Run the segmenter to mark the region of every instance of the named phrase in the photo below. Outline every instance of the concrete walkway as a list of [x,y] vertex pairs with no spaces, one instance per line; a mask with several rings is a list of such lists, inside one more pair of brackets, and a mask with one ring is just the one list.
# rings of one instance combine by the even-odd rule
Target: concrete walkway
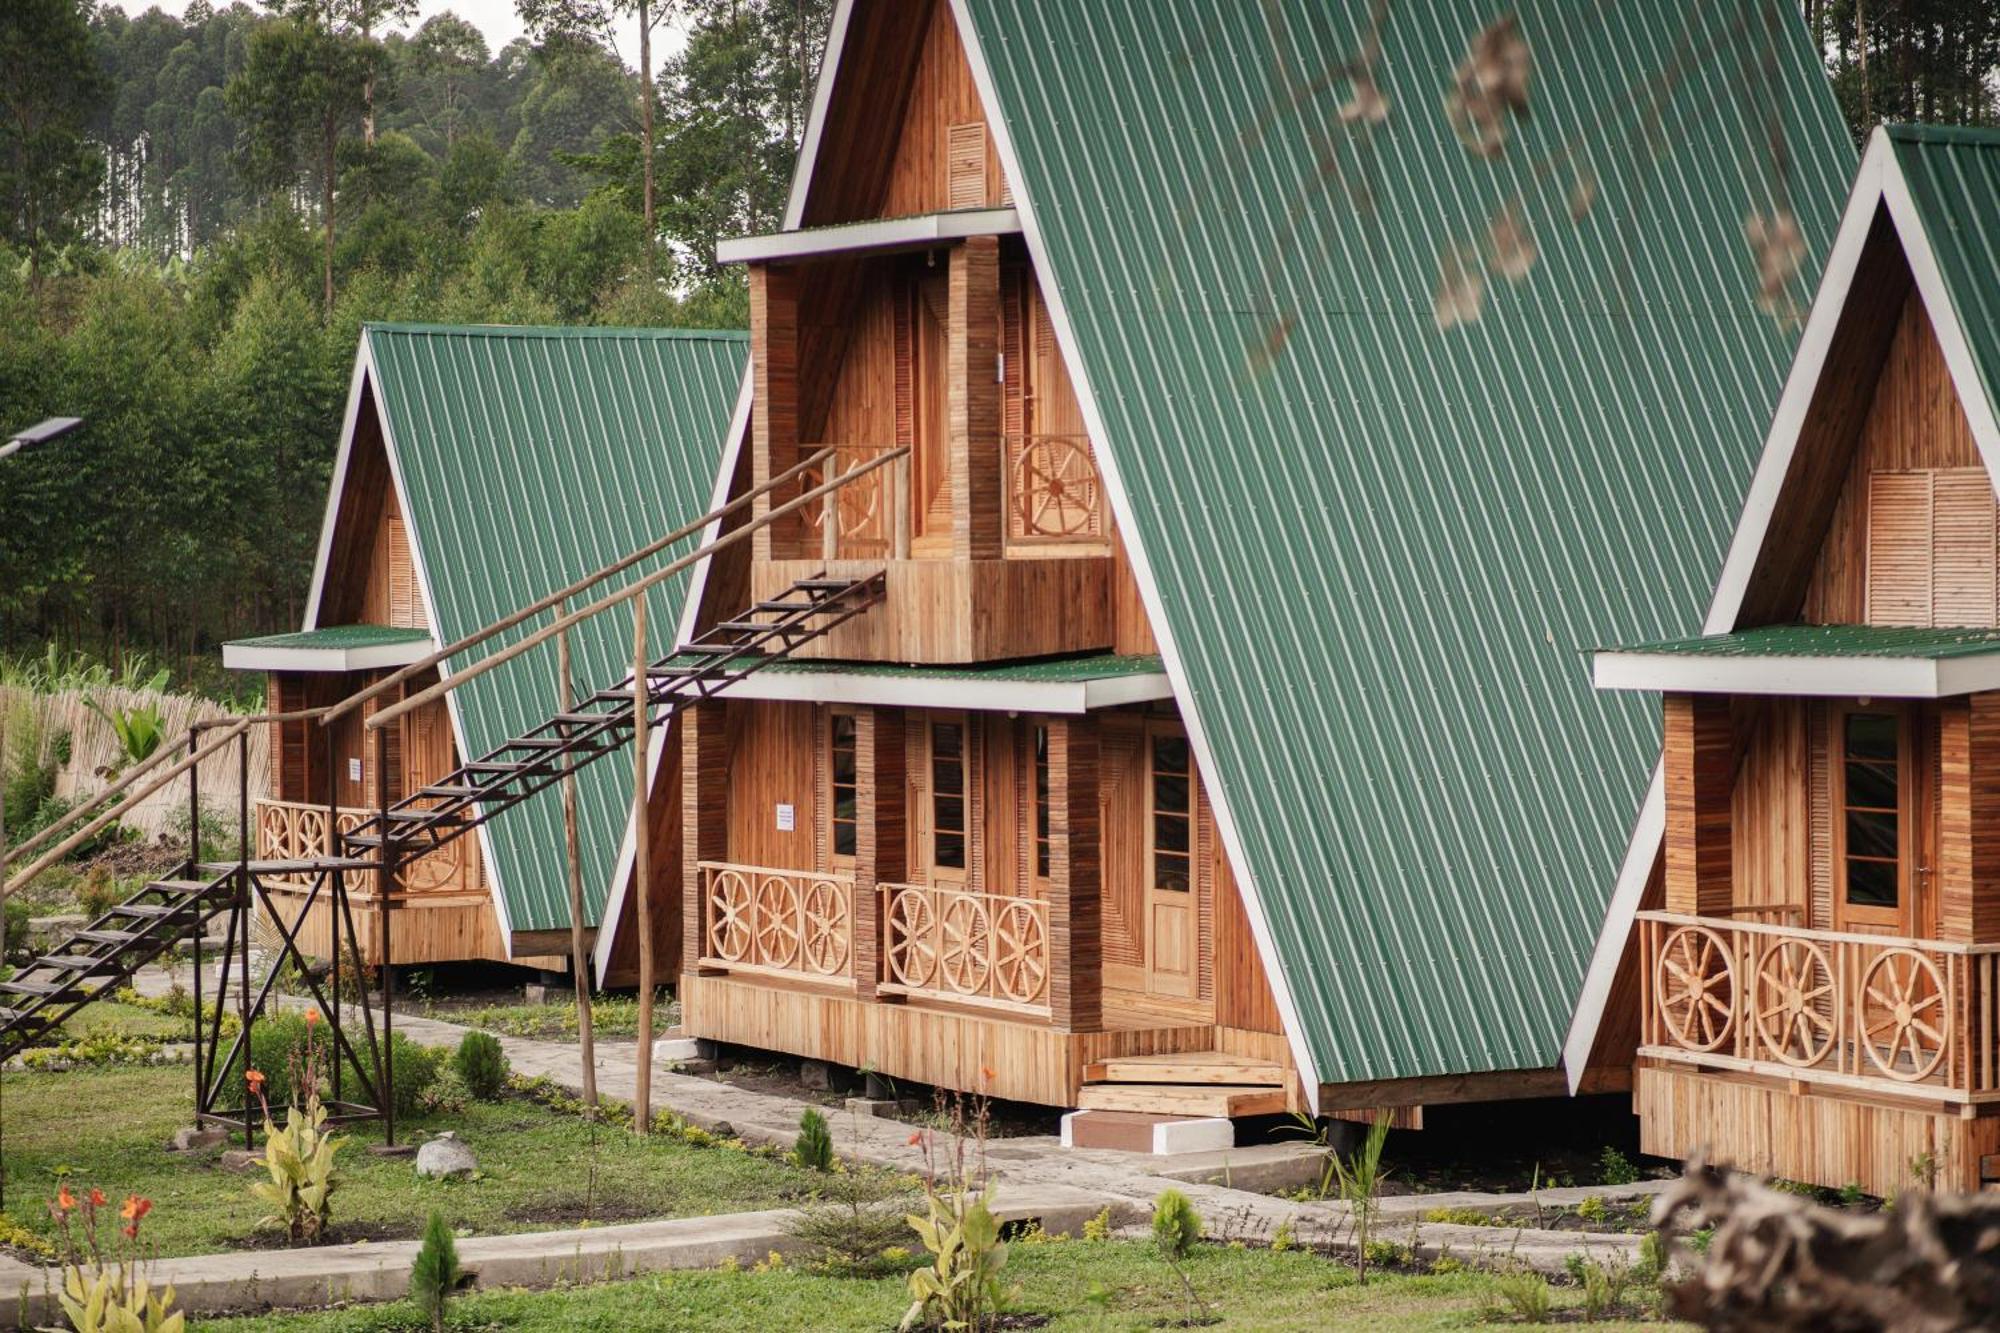
[[[1215,1240],[1268,1243],[1286,1226],[1296,1244],[1353,1247],[1351,1211],[1338,1201],[1300,1202],[1243,1189],[1281,1158],[1297,1159],[1299,1148],[1280,1144],[1171,1158],[1062,1147],[1053,1135],[992,1140],[986,1161],[1011,1217],[1038,1217],[1049,1230],[1071,1230],[1106,1207],[1120,1228],[1142,1225],[1161,1191],[1177,1187],[1194,1201]],[[483,1285],[533,1285],[621,1276],[658,1268],[712,1266],[733,1253],[743,1263],[792,1246],[779,1212],[466,1239],[459,1248]],[[1559,1274],[1574,1253],[1629,1263],[1637,1255],[1638,1236],[1423,1221],[1435,1209],[1486,1213],[1538,1205],[1553,1214],[1593,1196],[1612,1202],[1645,1200],[1665,1186],[1661,1181],[1627,1186],[1544,1190],[1535,1195],[1455,1193],[1390,1196],[1380,1201],[1374,1235],[1425,1260],[1449,1256],[1468,1263],[1518,1265]],[[174,1281],[191,1309],[206,1311],[400,1296],[405,1291],[415,1241],[193,1257],[161,1262],[159,1278]],[[656,1067],[651,1104],[705,1130],[788,1150],[807,1102]],[[830,1116],[837,1150],[850,1160],[909,1174],[924,1170],[923,1151],[908,1123],[837,1111]],[[516,1074],[545,1078],[573,1092],[581,1088],[581,1056],[573,1044],[502,1036],[500,1040]],[[636,1088],[636,1047],[599,1047],[596,1060],[598,1089],[605,1098],[630,1102]],[[422,1046],[455,1047],[468,1028],[441,1020],[398,1013],[394,1028]],[[25,1291],[31,1302],[43,1287],[42,1269],[0,1263],[0,1292]],[[136,979],[142,993],[163,993],[173,983],[165,972],[149,971]]]

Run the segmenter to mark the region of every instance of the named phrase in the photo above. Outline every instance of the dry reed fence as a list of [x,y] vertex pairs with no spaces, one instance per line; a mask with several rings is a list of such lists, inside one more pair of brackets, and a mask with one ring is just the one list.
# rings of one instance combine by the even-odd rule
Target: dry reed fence
[[[180,694],[154,694],[111,686],[43,693],[0,685],[0,706],[8,721],[7,749],[11,755],[16,743],[11,734],[26,714],[38,722],[43,761],[51,759],[57,740],[66,730],[70,737],[70,756],[57,771],[55,793],[60,798],[83,799],[108,785],[98,770],[125,762],[125,756],[109,724],[85,705],[87,700],[112,713],[153,702],[161,710],[164,744],[183,744],[190,722],[230,718],[230,712],[212,701]],[[231,744],[203,761],[198,768],[203,805],[209,812],[234,814],[239,778],[237,748]],[[122,817],[122,821],[151,837],[183,823],[187,801],[187,785],[182,779],[153,794]],[[248,731],[249,796],[253,801],[269,794],[269,727],[257,726]]]

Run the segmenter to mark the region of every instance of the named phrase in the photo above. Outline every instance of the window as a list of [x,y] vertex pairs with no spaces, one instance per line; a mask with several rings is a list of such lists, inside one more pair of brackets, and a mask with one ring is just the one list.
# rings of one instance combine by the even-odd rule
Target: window
[[830,788],[830,842],[832,855],[839,858],[853,858],[856,854],[858,835],[858,776],[855,718],[852,714],[835,713],[830,716],[828,733]]
[[1900,717],[1894,713],[1856,711],[1841,714],[1843,855],[1846,905],[1861,908],[1896,908],[1899,904],[1901,848],[1901,812]]
[[1037,724],[1032,727],[1033,745],[1033,774],[1035,875],[1041,879],[1049,876],[1051,863],[1050,828],[1049,727],[1045,724]]
[[934,867],[964,870],[967,864],[966,833],[965,727],[961,721],[933,721],[931,728],[932,856]]
[[1184,736],[1156,734],[1151,737],[1152,887],[1160,891],[1189,892],[1191,885],[1191,763],[1188,743]]

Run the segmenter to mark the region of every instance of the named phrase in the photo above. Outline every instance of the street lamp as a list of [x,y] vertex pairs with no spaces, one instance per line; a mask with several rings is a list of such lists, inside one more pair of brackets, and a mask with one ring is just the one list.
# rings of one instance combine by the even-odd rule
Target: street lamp
[[0,445],[0,459],[4,459],[25,448],[45,444],[70,433],[83,425],[83,419],[75,417],[51,417],[30,428],[14,434],[4,445]]

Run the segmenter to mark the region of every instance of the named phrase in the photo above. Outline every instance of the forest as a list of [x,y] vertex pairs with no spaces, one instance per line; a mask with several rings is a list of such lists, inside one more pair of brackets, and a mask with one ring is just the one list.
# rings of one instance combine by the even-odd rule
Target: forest
[[[144,651],[193,688],[222,688],[214,646],[223,639],[298,625],[359,325],[363,320],[741,326],[747,314],[740,278],[713,265],[713,238],[778,225],[832,0],[516,0],[529,36],[493,52],[477,28],[446,10],[418,16],[416,0],[264,0],[258,5],[193,0],[182,18],[78,0],[8,0],[0,6],[0,423],[10,432],[57,413],[87,419],[71,438],[0,462],[0,651],[38,655],[50,643],[102,657]],[[1856,139],[1879,119],[1990,123],[2000,96],[2000,8],[1982,0],[1807,0],[1803,10]],[[619,51],[610,38],[616,17],[635,16],[652,49]]]

